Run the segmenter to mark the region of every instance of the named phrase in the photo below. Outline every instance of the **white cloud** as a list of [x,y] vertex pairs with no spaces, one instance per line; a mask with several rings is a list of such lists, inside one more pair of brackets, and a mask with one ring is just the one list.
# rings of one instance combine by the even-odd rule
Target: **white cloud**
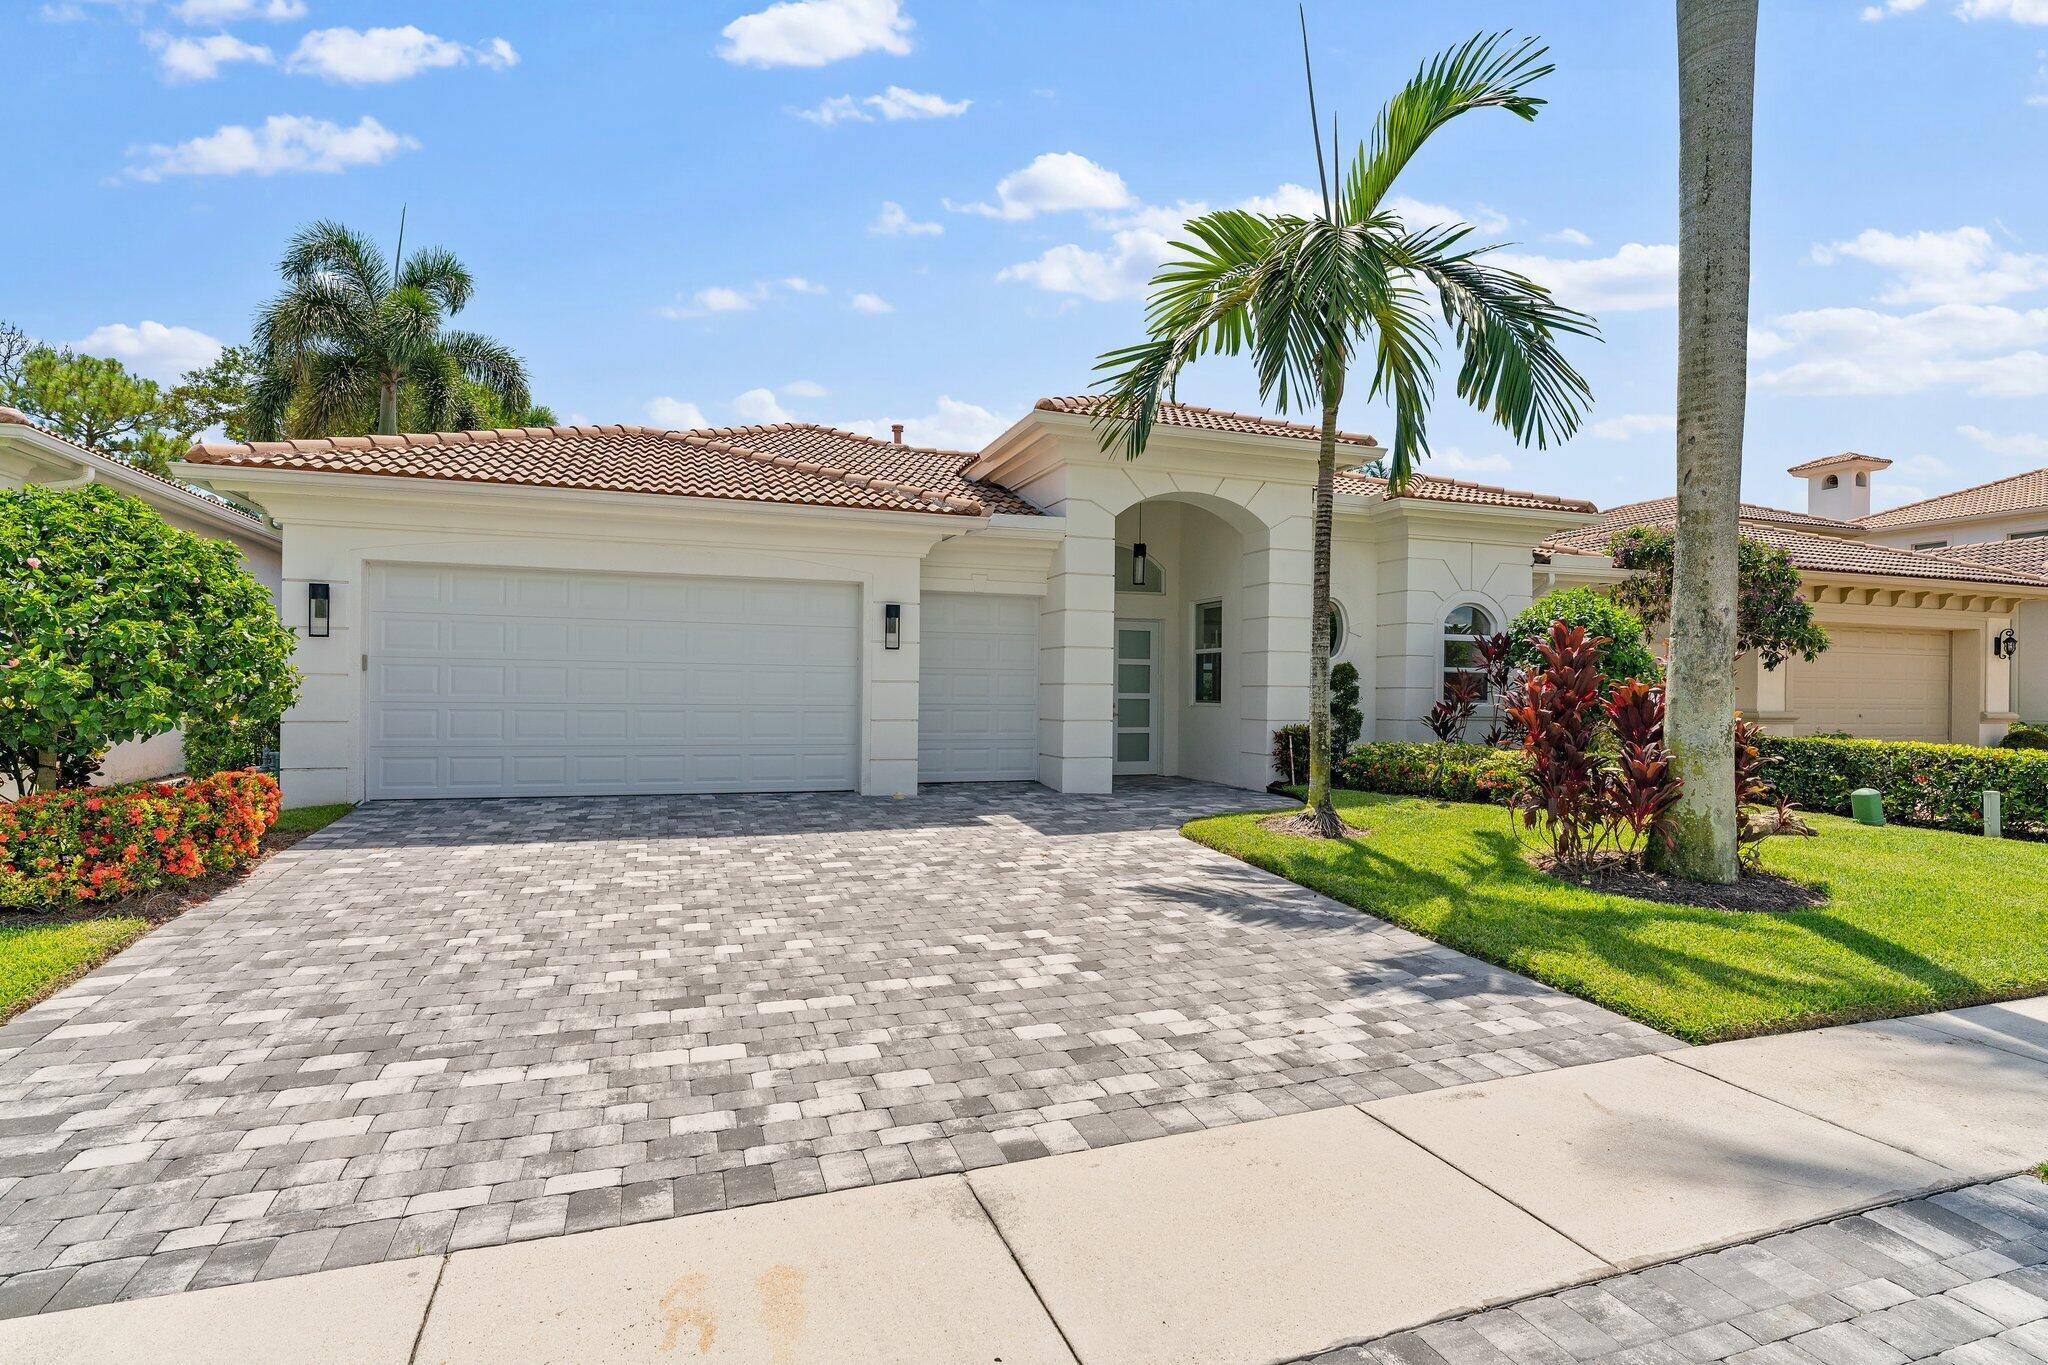
[[217,76],[224,65],[240,62],[268,65],[275,60],[269,47],[245,42],[223,32],[207,37],[173,37],[160,33],[145,34],[145,42],[156,52],[164,79],[174,83],[210,80]]
[[1510,471],[1513,467],[1508,458],[1498,453],[1477,457],[1467,456],[1458,447],[1446,447],[1432,450],[1424,464],[1425,472],[1447,472],[1453,474],[1470,474],[1474,473],[1497,474]]
[[174,383],[188,370],[204,367],[217,358],[223,348],[220,341],[195,329],[145,320],[136,326],[116,322],[100,326],[79,340],[69,343],[70,348],[83,354],[119,360],[132,371],[162,383]]
[[183,22],[192,25],[214,24],[247,19],[278,21],[294,20],[306,16],[307,7],[303,0],[182,0],[171,7],[171,13]]
[[949,101],[936,94],[922,93],[892,84],[881,94],[858,98],[848,95],[833,97],[812,108],[792,111],[801,117],[824,126],[849,121],[870,123],[880,119],[888,121],[958,117],[969,108],[971,100]]
[[258,128],[228,124],[210,134],[173,145],[155,144],[136,149],[131,155],[138,159],[125,172],[131,178],[151,183],[172,176],[197,176],[251,174],[262,176],[295,172],[334,173],[353,167],[378,164],[420,145],[416,138],[391,131],[369,115],[350,128],[307,116],[273,115]]
[[935,221],[922,221],[911,218],[901,205],[894,201],[884,201],[878,216],[868,229],[871,234],[889,236],[937,236],[944,232],[943,224]]
[[827,292],[826,286],[799,276],[791,276],[783,278],[782,283],[785,288],[794,293],[809,295],[819,295]]
[[2048,436],[2025,433],[1997,433],[1965,423],[1957,427],[1957,432],[1988,452],[2014,459],[2031,461],[2048,459]]
[[1762,355],[1788,362],[1756,374],[1757,386],[1787,393],[1818,396],[1891,395],[1954,387],[1981,396],[2020,397],[2048,395],[2048,319],[2048,307],[2024,311],[1996,305],[1946,304],[1908,314],[1892,314],[1865,308],[1826,308],[1786,314],[1757,332],[1768,341]]
[[783,395],[796,398],[815,399],[825,397],[828,391],[823,385],[809,380],[798,380],[781,385],[780,391]]
[[1639,311],[1675,306],[1677,293],[1678,249],[1675,244],[1628,244],[1610,256],[1587,259],[1572,259],[1500,252],[1489,256],[1490,263],[1523,274],[1550,289],[1560,304],[1591,313]]
[[782,407],[774,392],[766,388],[755,388],[738,395],[732,402],[732,409],[742,424],[754,425],[786,422],[794,420],[794,416]]
[[473,60],[498,70],[517,64],[519,56],[507,41],[498,37],[475,49],[407,25],[363,30],[342,27],[314,30],[305,34],[287,62],[286,69],[296,74],[311,74],[333,82],[349,84],[388,83],[407,79],[429,70],[457,66]]
[[646,406],[646,413],[649,419],[656,424],[670,429],[685,430],[702,429],[710,426],[701,410],[696,404],[665,396],[652,399]]
[[953,210],[1013,221],[1033,218],[1039,214],[1080,210],[1103,211],[1127,208],[1135,202],[1120,176],[1075,152],[1041,154],[1026,167],[1003,178],[996,186],[996,203],[946,204]]
[[1485,205],[1477,205],[1468,212],[1445,205],[1418,200],[1407,196],[1394,196],[1384,205],[1411,228],[1440,227],[1463,222],[1483,235],[1492,236],[1505,231],[1509,225],[1509,218]]
[[1544,240],[1561,244],[1583,247],[1592,246],[1592,238],[1584,232],[1575,228],[1567,227],[1544,235]]
[[1859,15],[1864,22],[1877,22],[1892,16],[1917,10],[1925,4],[1927,0],[1885,0],[1884,4],[1872,4],[1865,7]]
[[687,301],[662,306],[656,309],[657,315],[672,320],[696,318],[714,314],[753,311],[778,289],[788,294],[821,295],[829,291],[826,286],[799,276],[788,276],[774,282],[760,282],[744,287],[717,285],[700,288],[688,297]]
[[2048,0],[1960,0],[1955,9],[1956,16],[1967,21],[2003,19],[2029,26],[2048,25]]
[[1071,243],[1050,248],[1035,260],[1018,263],[998,271],[998,282],[1022,281],[1052,293],[1074,295],[1099,302],[1141,297],[1151,277],[1172,249],[1165,234],[1147,228],[1130,228],[1114,232],[1106,249],[1090,249]]
[[867,292],[853,294],[849,302],[850,306],[856,311],[867,314],[886,314],[894,311],[893,306],[878,295]]
[[2014,295],[2048,286],[2048,255],[2019,253],[1999,248],[1986,228],[1966,226],[1944,232],[1922,231],[1902,235],[1868,228],[1850,240],[1816,245],[1812,251],[1813,260],[1827,266],[1842,258],[1853,258],[1891,272],[1894,279],[1879,299],[1892,303],[1993,303]]
[[912,21],[901,12],[899,0],[788,0],[731,21],[721,32],[726,41],[717,52],[724,60],[740,65],[817,67],[875,50],[900,56],[910,52]]
[[1587,434],[1594,438],[1604,440],[1628,440],[1640,436],[1675,430],[1675,414],[1627,414],[1594,422],[1587,429]]
[[951,450],[979,451],[1010,425],[985,408],[941,395],[933,413],[920,417],[845,422],[845,429],[881,440],[891,440],[891,422],[901,421],[905,427],[905,440],[908,444]]
[[[1243,201],[1237,206],[1250,212],[1267,216],[1317,216],[1323,212],[1323,202],[1320,193],[1297,183],[1289,182],[1281,184],[1272,195],[1253,196]],[[1194,213],[1182,214],[1182,220],[1206,211],[1206,206],[1188,206],[1194,208]]]

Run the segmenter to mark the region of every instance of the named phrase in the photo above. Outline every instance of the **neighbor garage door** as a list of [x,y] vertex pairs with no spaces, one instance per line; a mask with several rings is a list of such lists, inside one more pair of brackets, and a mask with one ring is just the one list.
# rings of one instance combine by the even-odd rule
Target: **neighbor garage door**
[[366,732],[366,787],[369,797],[572,795],[848,789],[857,786],[858,642],[856,590],[851,585],[389,565],[372,572]]
[[1036,598],[971,594],[929,594],[923,597],[919,721],[919,780],[925,782],[1019,780],[1037,777],[1038,602]]
[[1788,701],[1803,733],[1846,731],[1858,737],[1947,741],[1950,735],[1950,641],[1947,632],[1867,628],[1829,627],[1830,647],[1815,663],[1792,662]]

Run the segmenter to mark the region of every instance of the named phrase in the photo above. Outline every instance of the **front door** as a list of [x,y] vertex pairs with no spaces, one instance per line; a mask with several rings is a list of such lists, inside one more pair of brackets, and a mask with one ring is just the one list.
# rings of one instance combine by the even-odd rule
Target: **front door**
[[1154,774],[1159,772],[1158,754],[1159,628],[1155,622],[1117,622],[1116,634],[1115,703],[1115,774]]

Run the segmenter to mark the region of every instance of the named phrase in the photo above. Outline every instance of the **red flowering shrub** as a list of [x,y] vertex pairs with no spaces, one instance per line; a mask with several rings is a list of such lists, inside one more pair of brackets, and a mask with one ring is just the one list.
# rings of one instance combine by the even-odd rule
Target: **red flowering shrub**
[[34,794],[0,807],[0,907],[28,907],[104,901],[233,868],[255,856],[281,805],[276,781],[265,773],[231,771],[183,783],[155,783],[112,789],[81,788]]

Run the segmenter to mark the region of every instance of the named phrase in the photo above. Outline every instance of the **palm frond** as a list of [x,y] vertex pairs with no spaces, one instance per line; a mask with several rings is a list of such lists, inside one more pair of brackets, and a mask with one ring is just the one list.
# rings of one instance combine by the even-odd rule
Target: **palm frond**
[[378,371],[352,352],[309,355],[298,370],[290,415],[297,434],[321,436],[374,429],[379,386]]
[[1532,37],[1508,46],[1512,34],[1501,32],[1477,36],[1432,58],[1380,111],[1369,142],[1359,147],[1344,200],[1343,221],[1357,224],[1373,216],[1402,170],[1433,133],[1458,116],[1481,108],[1501,108],[1524,119],[1532,119],[1545,101],[1527,94],[1524,88],[1555,71],[1545,59],[1548,50]]
[[374,243],[368,237],[332,220],[320,220],[294,235],[280,264],[280,270],[289,280],[300,281],[326,275],[338,275],[372,303],[390,286],[390,273]]
[[433,299],[448,314],[460,312],[474,294],[474,281],[469,271],[453,253],[442,247],[429,247],[416,252],[406,259],[397,281],[398,287],[420,290]]
[[252,326],[252,346],[268,365],[293,366],[302,355],[331,349],[360,348],[371,343],[375,332],[372,309],[364,296],[351,285],[330,274],[315,274],[296,279],[260,310]]
[[1370,329],[1375,343],[1374,367],[1369,396],[1390,399],[1395,411],[1395,429],[1386,467],[1390,491],[1400,493],[1408,484],[1418,458],[1428,453],[1426,427],[1437,362],[1434,333],[1430,324],[1425,296],[1410,284],[1396,283],[1377,304]]
[[297,380],[294,370],[266,364],[251,390],[246,419],[248,438],[253,441],[275,440],[284,436],[290,407],[296,390]]
[[439,348],[454,360],[462,375],[490,390],[506,410],[524,409],[530,402],[529,381],[523,360],[511,349],[495,339],[471,332],[458,330],[441,333]]
[[377,307],[376,327],[382,347],[396,368],[404,368],[436,350],[440,336],[441,310],[435,299],[421,288],[401,285],[385,294]]

